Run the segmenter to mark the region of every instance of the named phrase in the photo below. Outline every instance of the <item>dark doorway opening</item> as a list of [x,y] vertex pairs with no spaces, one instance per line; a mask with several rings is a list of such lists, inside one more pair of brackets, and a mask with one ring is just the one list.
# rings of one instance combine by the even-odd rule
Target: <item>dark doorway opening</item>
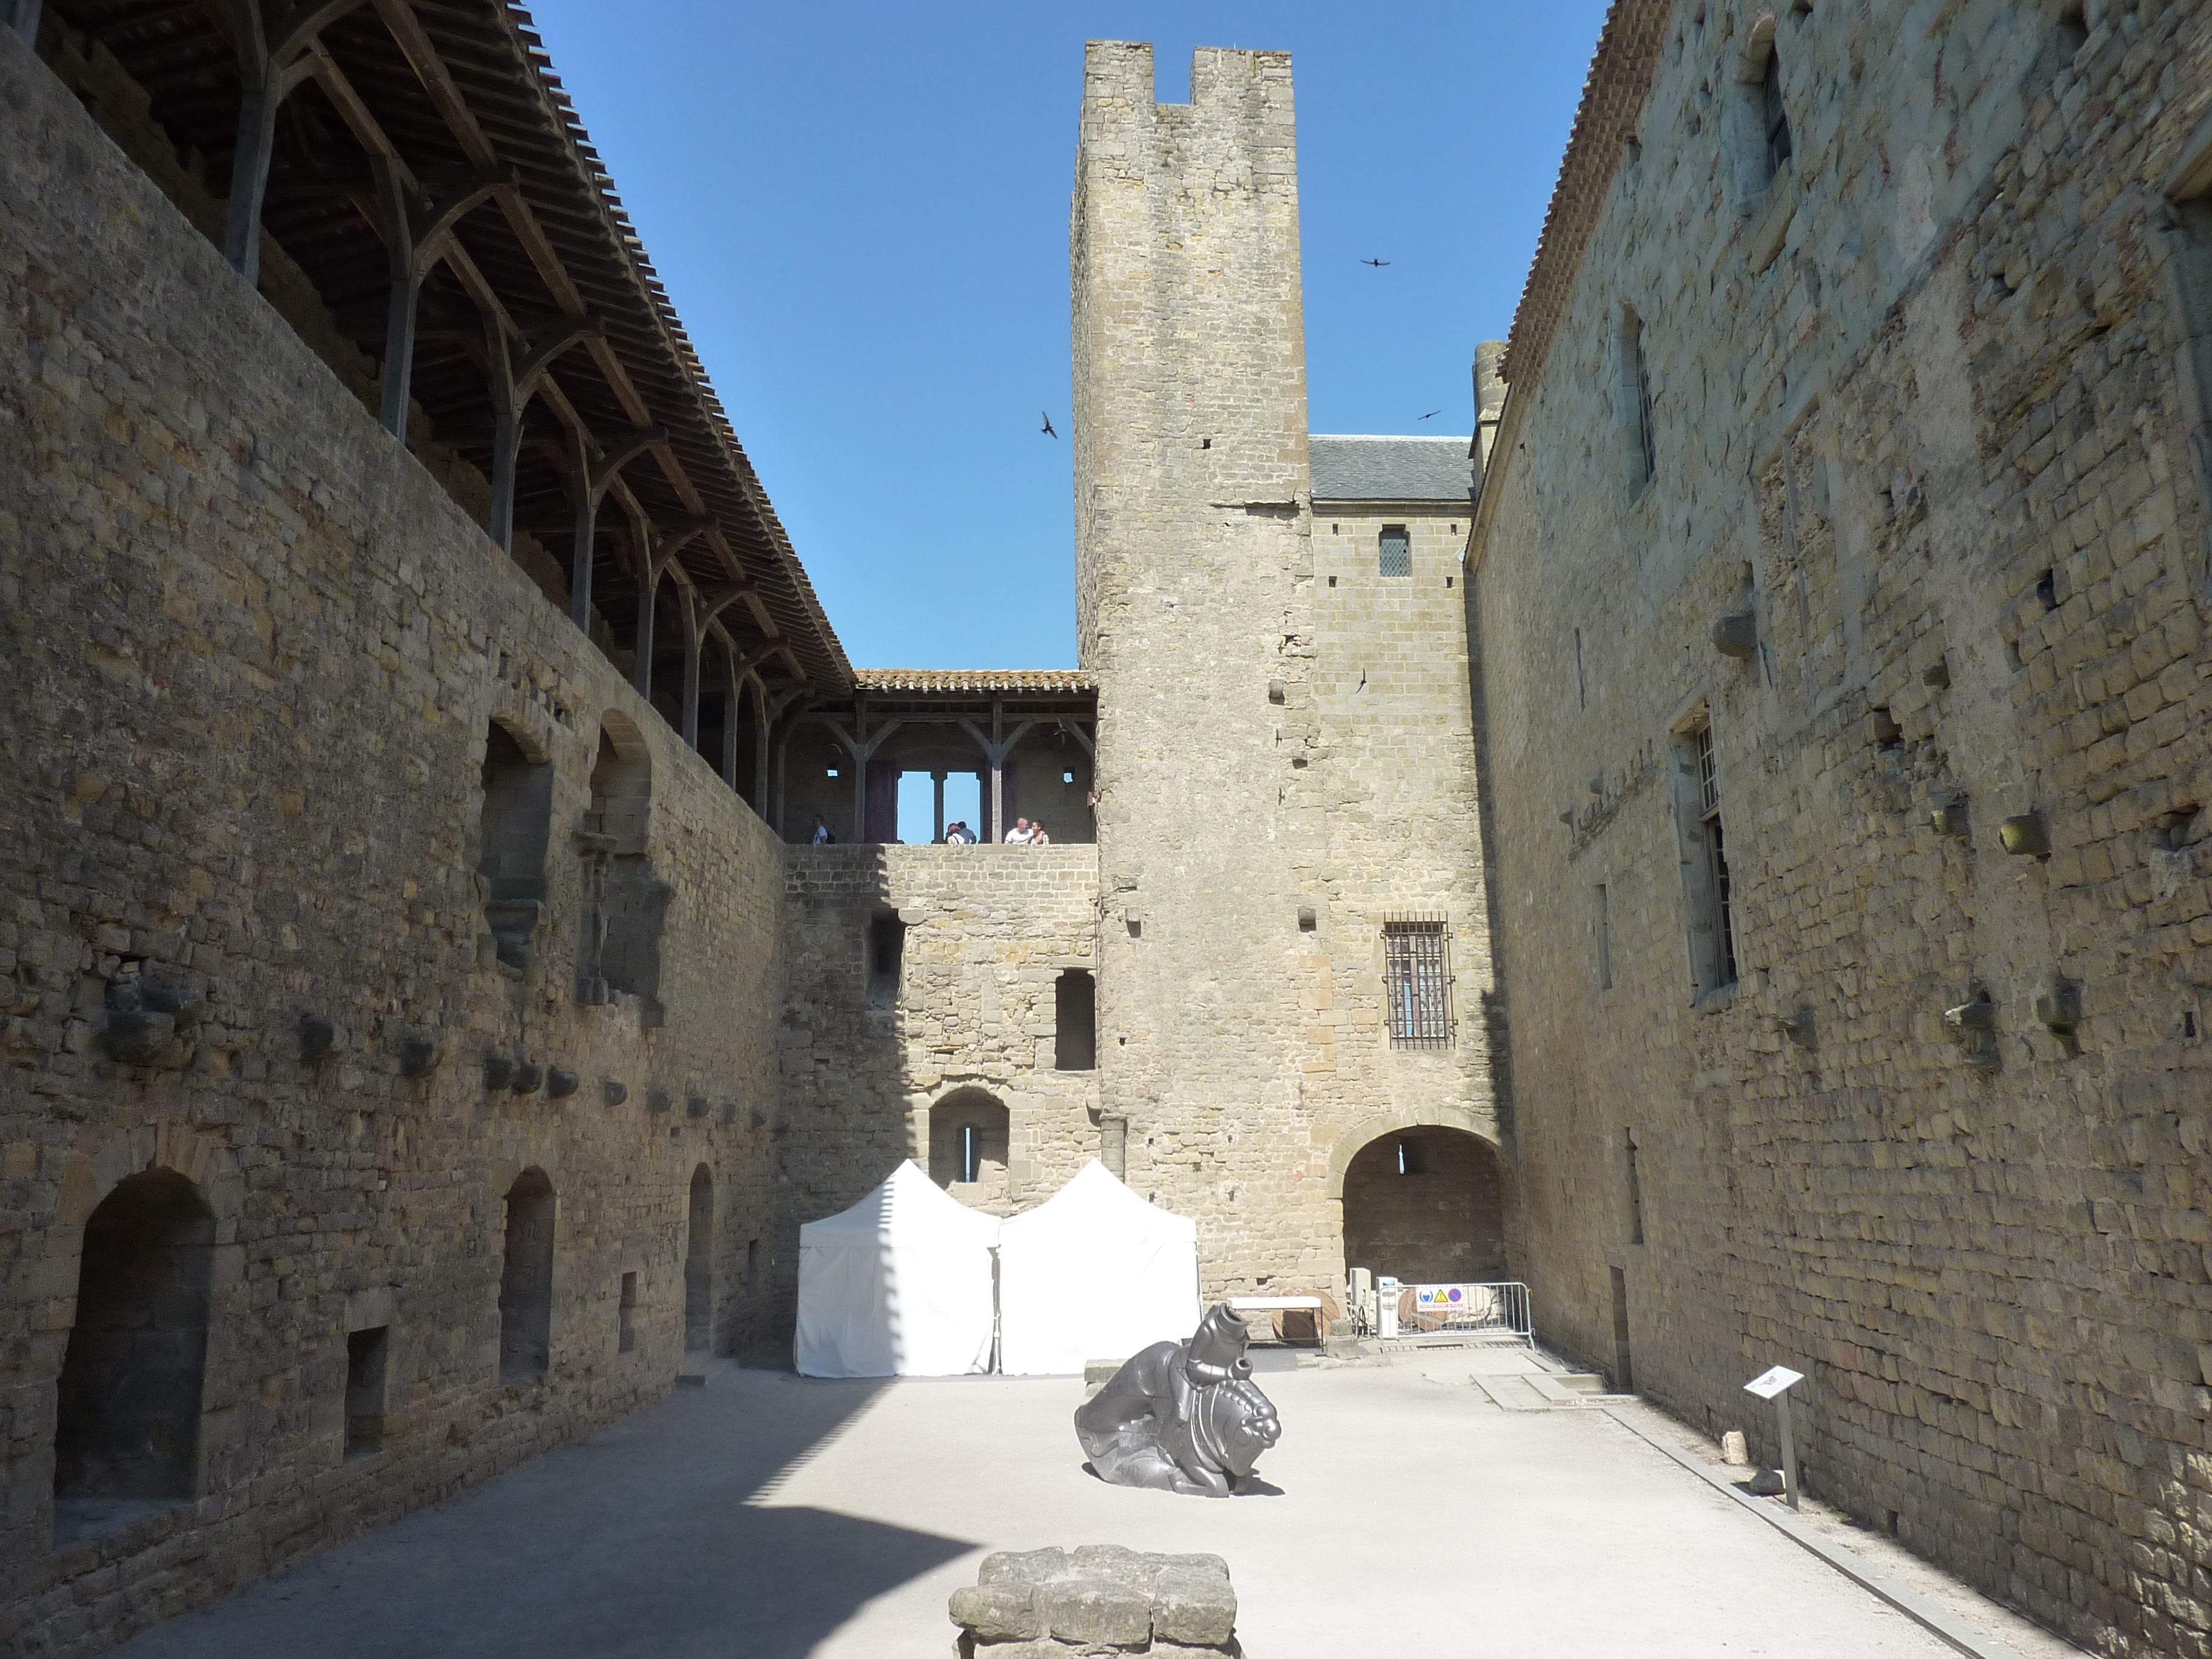
[[1410,1283],[1489,1282],[1506,1277],[1501,1170],[1497,1152],[1478,1135],[1444,1127],[1420,1126],[1382,1135],[1359,1149],[1346,1170],[1342,1194],[1346,1264]]
[[684,1269],[685,1295],[685,1346],[688,1352],[709,1352],[713,1345],[713,1300],[714,1190],[711,1172],[703,1163],[696,1168],[690,1181],[687,1243]]
[[389,1348],[389,1327],[379,1327],[350,1332],[348,1338],[345,1455],[350,1458],[382,1450]]
[[533,1167],[519,1176],[507,1194],[503,1262],[499,1304],[501,1323],[500,1374],[502,1382],[544,1379],[549,1370],[555,1235],[555,1193],[545,1173]]
[[1614,1348],[1614,1361],[1612,1391],[1625,1394],[1634,1392],[1626,1271],[1618,1266],[1609,1268],[1612,1322]]
[[58,1390],[54,1496],[58,1538],[85,1537],[124,1523],[145,1509],[189,1499],[194,1492],[215,1221],[192,1182],[175,1171],[155,1169],[125,1179],[95,1209],[85,1224],[75,1318],[66,1348]]
[[1096,1066],[1096,984],[1092,975],[1084,970],[1066,970],[1059,975],[1055,986],[1055,1068],[1061,1071],[1090,1070]]

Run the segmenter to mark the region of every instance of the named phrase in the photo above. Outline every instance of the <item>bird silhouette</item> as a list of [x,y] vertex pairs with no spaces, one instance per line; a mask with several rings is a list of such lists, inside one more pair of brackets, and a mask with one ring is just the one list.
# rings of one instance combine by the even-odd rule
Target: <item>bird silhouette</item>
[[1048,412],[1041,411],[1042,426],[1041,430],[1043,435],[1059,436],[1049,418]]
[[1378,269],[1389,264],[1393,262],[1373,258],[1361,258],[1358,262]]
[[1420,420],[1426,420],[1431,418],[1436,415],[1441,413],[1441,410],[1434,410],[1417,418]]

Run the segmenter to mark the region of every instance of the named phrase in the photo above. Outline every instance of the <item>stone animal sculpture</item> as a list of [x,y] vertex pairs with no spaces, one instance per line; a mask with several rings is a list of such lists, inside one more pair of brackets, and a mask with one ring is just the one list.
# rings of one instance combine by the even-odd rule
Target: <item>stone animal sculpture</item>
[[1108,1483],[1217,1497],[1241,1491],[1257,1458],[1280,1438],[1280,1423],[1273,1406],[1250,1381],[1247,1326],[1223,1304],[1209,1310],[1188,1344],[1162,1340],[1132,1357],[1074,1415],[1077,1436],[1096,1473]]

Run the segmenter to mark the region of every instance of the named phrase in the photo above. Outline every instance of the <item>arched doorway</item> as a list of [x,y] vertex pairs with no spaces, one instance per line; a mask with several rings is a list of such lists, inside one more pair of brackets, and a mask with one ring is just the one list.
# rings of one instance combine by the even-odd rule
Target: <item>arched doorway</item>
[[1491,1282],[1506,1278],[1504,1221],[1504,1182],[1501,1161],[1492,1145],[1474,1133],[1445,1126],[1423,1125],[1391,1129],[1363,1145],[1345,1168],[1342,1191],[1345,1264],[1411,1283]]
[[984,1090],[971,1087],[957,1090],[931,1107],[929,1120],[929,1172],[933,1180],[963,1201],[987,1210],[1005,1203],[1009,1196],[1007,1163],[1011,1116],[1005,1104]]
[[549,1370],[555,1241],[556,1197],[550,1181],[542,1170],[532,1168],[520,1174],[506,1195],[504,1243],[500,1297],[500,1375],[502,1382],[522,1382],[544,1378]]
[[685,1346],[687,1353],[711,1351],[713,1335],[713,1305],[714,1188],[712,1175],[706,1164],[697,1165],[690,1179],[687,1243],[684,1264],[685,1305]]
[[[183,1500],[193,1496],[215,1219],[191,1181],[173,1170],[153,1169],[123,1180],[94,1210],[85,1224],[76,1311],[58,1389],[54,1496],[64,1509],[103,1510],[113,1500]],[[60,1530],[77,1530],[69,1519]]]

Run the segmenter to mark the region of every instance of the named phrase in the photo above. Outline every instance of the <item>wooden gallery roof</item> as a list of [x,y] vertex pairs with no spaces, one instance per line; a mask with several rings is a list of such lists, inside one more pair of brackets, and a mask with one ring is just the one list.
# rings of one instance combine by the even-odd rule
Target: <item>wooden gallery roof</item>
[[[666,690],[689,657],[714,690],[757,672],[763,695],[849,693],[853,671],[522,6],[471,0],[46,0],[40,51],[64,76],[125,77],[145,95],[138,158],[293,320],[352,380],[427,459],[482,473],[489,533],[511,547],[506,519],[568,572],[573,615],[587,626],[595,609],[611,648],[642,650]],[[116,132],[120,118],[97,101],[94,110]],[[696,739],[696,690],[684,719]]]

